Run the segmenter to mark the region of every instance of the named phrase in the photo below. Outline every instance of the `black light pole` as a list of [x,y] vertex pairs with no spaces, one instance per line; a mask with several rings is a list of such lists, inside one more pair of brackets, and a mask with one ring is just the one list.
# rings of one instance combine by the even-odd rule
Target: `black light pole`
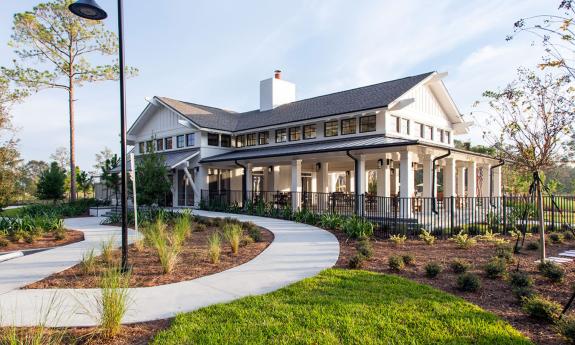
[[[128,247],[127,214],[127,192],[126,169],[126,148],[127,144],[126,137],[126,122],[125,99],[124,53],[123,44],[123,0],[117,0],[118,14],[119,50],[119,71],[120,93],[121,137],[121,201],[122,205],[121,209],[122,219],[122,264],[121,268],[124,273],[128,270]],[[79,0],[69,5],[69,10],[76,15],[83,18],[93,20],[102,20],[107,18],[107,13],[93,0]]]

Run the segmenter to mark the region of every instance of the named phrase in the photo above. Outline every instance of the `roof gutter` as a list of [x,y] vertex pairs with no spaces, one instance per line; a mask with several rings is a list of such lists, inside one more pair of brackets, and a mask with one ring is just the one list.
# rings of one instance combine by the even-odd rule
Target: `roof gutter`
[[359,212],[359,196],[360,184],[360,180],[358,177],[357,173],[359,170],[359,160],[350,154],[350,150],[346,150],[346,155],[352,159],[354,160],[354,171],[355,175],[354,179],[355,193],[355,199],[354,212],[357,216]]
[[503,166],[505,163],[506,162],[502,159],[500,159],[500,163],[491,167],[490,168],[490,204],[494,209],[496,206],[492,200],[493,196],[493,170],[496,168]]
[[443,159],[451,155],[451,149],[448,149],[448,152],[445,154],[437,157],[433,159],[432,164],[432,184],[431,188],[432,206],[432,212],[436,214],[438,214],[438,212],[436,208],[436,192],[435,188],[436,184],[436,161]]

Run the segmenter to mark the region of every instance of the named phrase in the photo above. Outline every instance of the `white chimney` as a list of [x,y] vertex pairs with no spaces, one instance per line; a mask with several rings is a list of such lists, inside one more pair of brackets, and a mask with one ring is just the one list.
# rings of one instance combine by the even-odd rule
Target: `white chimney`
[[281,105],[295,101],[295,84],[289,82],[281,79],[281,71],[275,70],[273,78],[260,81],[260,111],[264,111],[273,109]]

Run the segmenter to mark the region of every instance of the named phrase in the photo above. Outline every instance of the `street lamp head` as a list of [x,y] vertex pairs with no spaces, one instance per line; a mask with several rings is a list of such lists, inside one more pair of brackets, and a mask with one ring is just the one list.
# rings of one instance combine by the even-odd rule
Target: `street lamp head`
[[71,12],[76,15],[83,18],[93,20],[102,20],[107,18],[107,13],[97,4],[95,0],[78,0],[68,6]]

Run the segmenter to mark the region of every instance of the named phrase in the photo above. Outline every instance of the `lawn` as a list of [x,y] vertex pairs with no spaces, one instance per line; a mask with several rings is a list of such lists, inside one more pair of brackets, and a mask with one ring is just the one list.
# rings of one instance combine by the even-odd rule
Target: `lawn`
[[217,305],[177,316],[170,328],[159,333],[152,344],[364,344],[532,344],[529,340],[501,319],[462,299],[425,285],[419,284],[400,277],[364,271],[331,269],[270,294],[244,298],[228,304]]
[[20,215],[20,209],[16,208],[11,208],[13,209],[7,209],[0,211],[0,216],[11,217],[16,217]]

